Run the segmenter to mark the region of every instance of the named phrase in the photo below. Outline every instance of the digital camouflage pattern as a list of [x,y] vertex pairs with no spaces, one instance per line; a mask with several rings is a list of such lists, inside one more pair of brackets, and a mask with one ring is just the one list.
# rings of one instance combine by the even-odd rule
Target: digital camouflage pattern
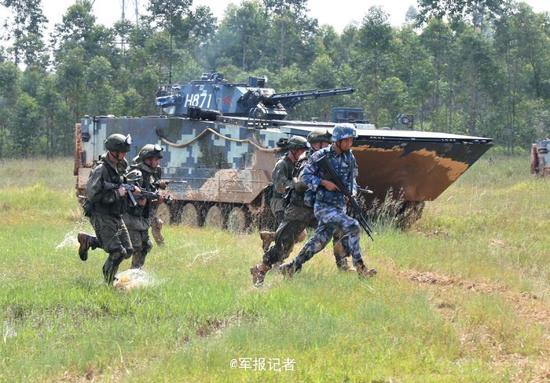
[[303,171],[303,179],[309,190],[315,191],[314,213],[318,223],[314,234],[290,264],[283,265],[282,269],[287,273],[291,270],[296,271],[301,269],[302,265],[325,247],[333,236],[336,230],[341,234],[341,244],[347,254],[352,256],[354,266],[364,268],[359,244],[360,236],[360,224],[354,219],[346,214],[346,205],[343,194],[339,191],[329,191],[320,185],[324,175],[316,161],[323,156],[328,156],[332,165],[344,184],[349,185],[350,190],[356,190],[357,186],[355,179],[357,175],[357,166],[353,155],[350,150],[337,155],[333,144],[312,154]]
[[[253,277],[253,283],[258,286],[262,284],[266,273],[276,264],[284,261],[290,254],[295,244],[306,228],[317,228],[317,220],[312,209],[314,194],[307,190],[307,185],[302,181],[303,171],[314,149],[309,152],[305,152],[295,165],[293,176],[293,182],[289,192],[290,194],[289,203],[285,208],[283,221],[278,227],[274,239],[274,243],[263,255],[262,263],[251,268],[251,273]],[[341,270],[348,270],[348,266],[346,258],[348,254],[340,241],[341,232],[337,230],[333,232],[334,254],[337,267]],[[326,142],[330,141],[330,136],[324,135],[319,142],[323,141]],[[307,194],[310,205],[306,204],[304,200]],[[317,134],[312,139],[318,139]]]
[[326,246],[333,236],[337,228],[342,234],[341,242],[347,254],[351,255],[354,265],[362,262],[361,252],[359,244],[360,234],[360,227],[358,221],[347,215],[344,208],[323,203],[315,203],[314,214],[318,221],[317,227],[312,238],[306,243],[298,256],[294,260],[295,264],[298,268]]
[[354,195],[357,191],[357,185],[356,178],[358,174],[358,167],[354,156],[351,151],[347,151],[338,155],[332,145],[331,145],[312,154],[311,158],[306,165],[303,171],[303,180],[309,189],[315,193],[315,203],[321,203],[341,208],[345,207],[345,202],[344,195],[338,191],[330,191],[320,186],[321,179],[327,178],[316,162],[322,157],[327,155],[333,168],[342,181]]
[[[282,138],[288,139],[294,135],[305,137],[319,129],[331,132],[335,123],[293,121],[270,121],[237,117],[218,116],[215,121],[175,117],[142,117],[138,118],[101,116],[84,118],[75,128],[76,138],[75,172],[78,194],[82,194],[91,169],[101,152],[102,144],[107,136],[113,133],[132,134],[131,156],[136,156],[140,148],[147,144],[158,144],[165,150],[161,161],[162,173],[165,179],[185,182],[170,184],[165,191],[175,200],[170,207],[171,217],[177,219],[182,208],[195,207],[198,217],[192,219],[202,226],[211,206],[229,212],[236,208],[242,210],[245,216],[255,217],[246,224],[266,228],[272,221],[266,188],[271,182],[271,173],[278,158],[276,144]],[[354,142],[353,152],[358,162],[358,184],[375,192],[370,198],[384,199],[391,189],[411,206],[423,206],[422,201],[433,200],[471,166],[491,145],[491,139],[430,132],[377,130],[356,123],[358,136]]]
[[332,138],[332,142],[337,142],[343,140],[347,138],[353,138],[357,137],[357,133],[356,129],[354,125],[350,123],[340,123],[336,125],[335,126],[333,130],[331,140]]

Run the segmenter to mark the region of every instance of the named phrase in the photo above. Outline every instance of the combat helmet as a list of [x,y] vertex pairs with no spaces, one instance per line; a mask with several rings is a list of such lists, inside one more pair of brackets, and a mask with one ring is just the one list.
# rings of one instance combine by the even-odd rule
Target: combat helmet
[[125,175],[126,182],[130,184],[137,184],[141,182],[143,178],[143,174],[141,171],[137,169],[133,169]]
[[316,129],[308,134],[307,139],[307,141],[311,144],[322,142],[327,142],[327,143],[331,142],[332,134],[326,130]]
[[303,137],[299,136],[293,136],[288,139],[288,142],[286,148],[288,150],[293,150],[306,149],[306,151],[309,147],[309,144],[307,140]]
[[353,138],[357,137],[357,133],[355,128],[353,124],[347,123],[343,123],[339,124],[336,124],[332,133],[332,142],[337,142],[347,138]]
[[139,163],[137,162],[142,162],[149,158],[158,158],[162,159],[163,157],[163,150],[164,150],[160,145],[156,144],[145,144],[134,159],[134,162]]
[[111,152],[122,152],[126,153],[130,151],[132,140],[130,135],[125,136],[121,134],[116,133],[111,135],[106,139],[104,143],[105,149]]

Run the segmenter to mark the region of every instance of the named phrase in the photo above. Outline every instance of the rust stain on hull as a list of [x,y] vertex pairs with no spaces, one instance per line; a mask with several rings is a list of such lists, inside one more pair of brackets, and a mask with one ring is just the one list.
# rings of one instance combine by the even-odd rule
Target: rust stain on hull
[[376,197],[383,197],[390,187],[395,191],[402,190],[404,199],[410,201],[421,201],[432,200],[436,198],[468,169],[469,165],[463,162],[438,156],[435,152],[425,149],[416,150],[408,153],[399,145],[389,149],[371,147],[370,145],[353,147],[353,152],[359,165],[359,172],[358,183],[362,186],[367,186],[375,191]]

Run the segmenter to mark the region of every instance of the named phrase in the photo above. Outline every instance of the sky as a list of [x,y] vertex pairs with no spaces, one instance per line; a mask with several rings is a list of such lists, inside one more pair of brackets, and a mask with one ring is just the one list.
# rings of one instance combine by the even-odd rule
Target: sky
[[[330,24],[340,33],[346,26],[352,23],[360,23],[370,7],[375,6],[381,6],[390,15],[390,23],[394,26],[398,26],[404,23],[406,13],[411,5],[417,5],[415,0],[333,0],[309,0],[308,5],[310,10],[309,14],[318,19],[320,24]],[[109,26],[121,18],[123,0],[95,0],[93,8],[98,22]],[[45,15],[49,21],[49,31],[53,29],[53,25],[60,22],[67,7],[75,3],[75,0],[42,0]],[[241,0],[194,0],[193,5],[209,5],[217,19],[222,19],[224,11],[229,3],[239,4]],[[142,12],[148,0],[125,0],[127,18],[134,20],[135,1],[137,1]],[[537,12],[550,11],[550,0],[524,0]],[[0,7],[0,22],[8,16],[6,10]]]

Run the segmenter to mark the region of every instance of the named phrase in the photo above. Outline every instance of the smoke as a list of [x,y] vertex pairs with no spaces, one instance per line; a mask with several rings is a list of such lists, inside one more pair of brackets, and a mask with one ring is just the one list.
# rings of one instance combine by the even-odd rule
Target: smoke
[[84,221],[80,221],[76,223],[74,228],[65,234],[63,239],[61,241],[55,248],[56,251],[67,248],[74,249],[78,248],[79,244],[77,238],[78,233],[84,231],[85,223]]
[[150,274],[141,269],[129,269],[119,273],[115,275],[115,280],[113,286],[118,289],[128,291],[137,288],[141,288],[153,286],[157,284],[156,279]]

